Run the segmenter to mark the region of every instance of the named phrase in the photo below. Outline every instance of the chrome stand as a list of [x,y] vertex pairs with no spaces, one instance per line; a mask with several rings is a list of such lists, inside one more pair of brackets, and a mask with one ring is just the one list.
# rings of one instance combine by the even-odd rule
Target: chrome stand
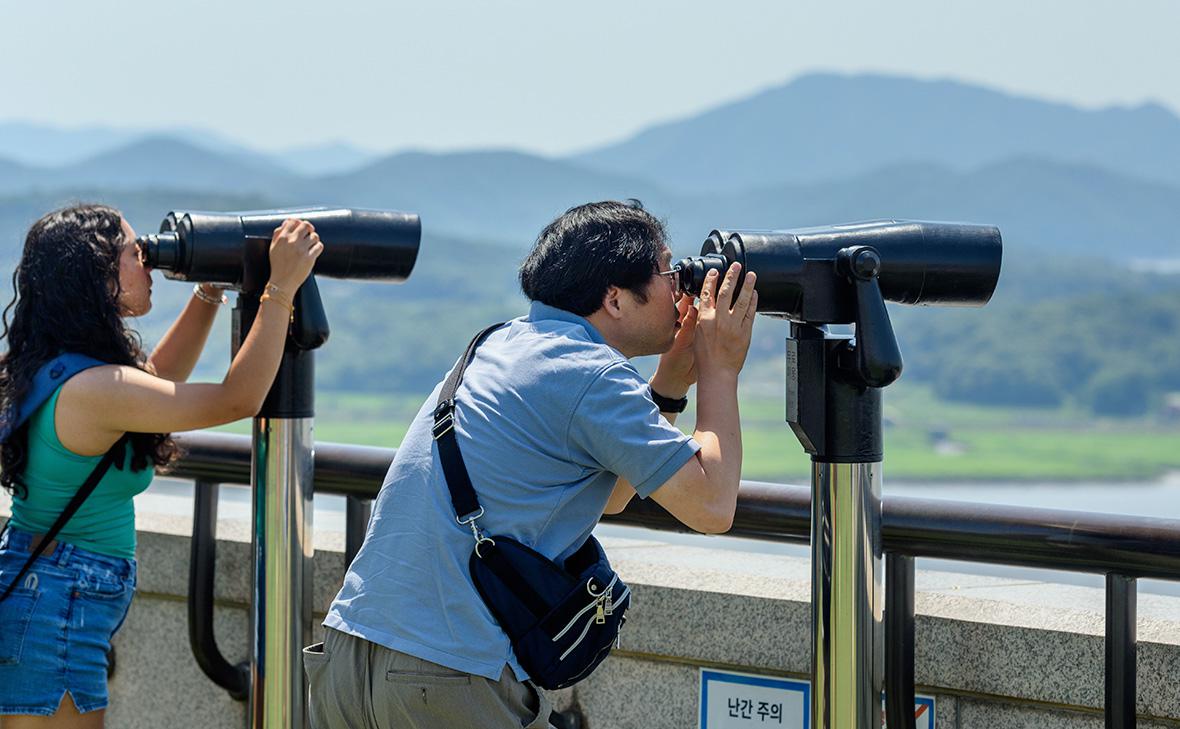
[[818,729],[875,729],[881,727],[881,698],[884,685],[883,599],[881,533],[880,463],[814,463],[812,473],[812,530],[813,678],[811,702],[812,725]]
[[[314,351],[328,339],[329,329],[313,276],[295,294],[295,313],[290,324],[282,362],[267,397],[253,423],[251,483],[253,492],[252,529],[253,568],[250,613],[251,640],[247,729],[305,729],[305,690],[301,650],[311,639],[313,558],[314,396]],[[259,310],[258,292],[240,295],[234,311],[233,346],[235,355]]]
[[250,622],[252,639],[251,656],[249,726],[255,729],[298,729],[305,726],[303,698],[306,692],[301,656],[302,647],[310,643],[313,536],[313,418],[258,418],[254,419],[252,476],[253,500],[253,530],[252,549],[254,563]]
[[813,633],[811,725],[814,729],[880,729],[882,725],[884,678],[883,588],[881,526],[881,463],[883,459],[881,389],[901,373],[900,357],[881,302],[874,334],[858,321],[859,341],[829,334],[824,327],[793,322],[787,344],[787,420],[805,450],[812,456],[812,607]]

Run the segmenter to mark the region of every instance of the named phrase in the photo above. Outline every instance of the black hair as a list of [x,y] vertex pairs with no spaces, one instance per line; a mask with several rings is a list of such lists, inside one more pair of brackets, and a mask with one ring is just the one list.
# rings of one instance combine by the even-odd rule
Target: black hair
[[[80,353],[112,364],[129,365],[143,369],[146,359],[137,333],[125,324],[119,305],[119,258],[125,239],[120,212],[108,206],[80,204],[51,212],[33,224],[26,237],[22,257],[13,274],[14,298],[3,311],[3,338],[7,340],[8,351],[0,357],[0,413],[13,413],[29,389],[34,375],[44,363],[62,353]],[[20,496],[28,495],[22,477],[27,461],[28,422],[24,423],[0,447],[0,485]],[[135,433],[130,436],[133,470],[142,470],[150,464],[166,465],[178,452],[169,434]]]
[[530,299],[586,317],[598,310],[609,287],[616,286],[630,291],[642,301],[646,301],[645,289],[660,264],[660,254],[665,246],[666,232],[664,224],[646,211],[638,200],[631,199],[624,202],[606,201],[586,204],[571,208],[548,225],[540,234],[534,247],[520,267],[519,275],[522,291]]

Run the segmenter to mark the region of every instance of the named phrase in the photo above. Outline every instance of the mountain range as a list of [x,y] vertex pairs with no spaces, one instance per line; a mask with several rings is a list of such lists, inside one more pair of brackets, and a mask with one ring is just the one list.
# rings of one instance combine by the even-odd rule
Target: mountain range
[[252,159],[258,163],[276,166],[289,173],[312,175],[332,173],[361,166],[378,156],[373,151],[338,141],[298,147],[271,153],[259,152],[217,133],[191,128],[144,131],[97,126],[66,128],[20,121],[0,121],[0,157],[31,167],[65,167],[131,145],[147,137],[165,137],[221,154]]
[[50,203],[97,195],[117,205],[158,206],[154,219],[189,199],[248,198],[267,205],[323,204],[406,209],[420,213],[429,231],[523,250],[545,223],[570,205],[593,199],[636,197],[669,222],[677,253],[693,253],[711,228],[782,228],[884,217],[963,220],[999,224],[1010,250],[1116,259],[1180,257],[1180,119],[1160,106],[1086,110],[948,81],[920,81],[897,77],[815,74],[686,119],[655,126],[617,144],[558,159],[503,149],[444,153],[405,152],[374,159],[347,145],[303,151],[304,156],[320,154],[319,173],[294,172],[291,160],[253,152],[222,138],[193,131],[120,138],[116,131],[96,132],[90,143],[109,147],[85,158],[56,166],[2,158],[21,141],[25,160],[35,157],[37,147],[83,148],[77,132],[69,144],[50,130],[0,123],[0,239],[7,248],[37,213],[14,214],[23,199]]
[[[981,310],[891,308],[913,379],[949,384],[947,392],[974,392],[962,365],[992,351],[990,367],[1004,386],[1024,369],[1056,381],[1042,389],[1054,397],[1077,390],[1101,368],[1073,372],[1109,348],[1110,361],[1147,362],[1166,370],[1175,333],[1166,316],[1152,335],[1069,359],[1069,341],[1085,338],[1090,320],[1113,300],[1107,318],[1141,325],[1137,311],[1152,296],[1171,302],[1180,288],[1180,277],[1151,274],[1153,260],[1180,261],[1180,119],[1162,107],[1086,110],[959,84],[874,76],[813,75],[698,115],[653,127],[615,144],[557,159],[510,149],[442,153],[404,152],[380,157],[344,144],[299,150],[275,157],[195,129],[149,133],[96,130],[67,131],[0,123],[0,269],[11,270],[27,227],[46,210],[78,199],[106,202],[120,208],[139,232],[152,231],[169,209],[237,210],[306,205],[334,205],[412,210],[422,215],[424,235],[416,269],[403,287],[324,280],[321,285],[334,336],[317,361],[318,382],[328,388],[417,392],[432,385],[471,333],[490,321],[520,314],[526,306],[514,279],[517,263],[542,226],[568,207],[588,200],[635,197],[668,222],[675,256],[694,254],[711,229],[802,227],[883,217],[996,223],[1005,235],[1004,271],[992,303]],[[783,323],[759,316],[749,370],[775,393],[781,384]],[[189,290],[171,283],[157,287],[157,306],[141,324],[147,341],[157,338]],[[1036,361],[997,347],[1012,330],[1046,356]],[[205,368],[215,377],[228,356],[228,331],[218,332]],[[1028,333],[1026,322],[1059,325]]]
[[1180,118],[1160,105],[1092,110],[1008,94],[952,81],[926,81],[876,75],[844,76],[817,73],[686,119],[654,126],[623,142],[580,154],[573,159],[595,169],[644,176],[670,189],[694,191],[734,191],[786,182],[807,183],[853,177],[885,166],[929,162],[962,172],[1014,157],[1032,157],[1108,169],[1125,175],[1180,185]]

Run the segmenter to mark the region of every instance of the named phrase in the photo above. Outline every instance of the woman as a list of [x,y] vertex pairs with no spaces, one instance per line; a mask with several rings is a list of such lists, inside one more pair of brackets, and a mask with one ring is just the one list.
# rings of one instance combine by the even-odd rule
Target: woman
[[106,663],[111,638],[126,616],[136,578],[133,496],[147,488],[156,466],[166,465],[177,453],[169,432],[210,427],[253,415],[259,410],[280,364],[295,292],[309,274],[323,246],[310,223],[288,219],[274,233],[270,246],[270,281],[254,322],[221,384],[186,384],[224,298],[220,289],[202,283],[149,357],[123,317],[141,316],[151,308],[151,273],[135,242],[137,236],[117,210],[101,205],[79,205],[48,214],[31,227],[14,279],[16,296],[3,315],[8,351],[0,360],[0,403],[6,411],[22,401],[37,370],[61,353],[80,353],[109,364],[91,367],[66,380],[0,448],[0,484],[13,493],[12,517],[0,540],[0,590],[5,589],[106,451],[126,435],[125,468],[109,468],[96,488],[0,606],[0,729],[74,728],[101,729],[107,700]]

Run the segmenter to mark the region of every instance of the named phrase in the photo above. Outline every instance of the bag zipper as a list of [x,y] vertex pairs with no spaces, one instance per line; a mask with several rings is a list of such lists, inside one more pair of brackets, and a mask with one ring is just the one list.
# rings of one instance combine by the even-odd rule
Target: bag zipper
[[[577,641],[573,642],[558,659],[558,661],[565,661],[565,657],[570,655],[573,650],[584,641],[586,637],[590,632],[590,625],[594,624],[596,618],[591,618],[586,621],[585,628],[582,629],[582,635],[578,637]],[[618,597],[619,602],[623,602],[624,598],[631,594],[630,586],[623,590],[623,595]],[[618,644],[618,633],[616,633],[614,643]],[[606,650],[610,650],[610,645],[608,642]],[[622,628],[621,624],[618,628]]]
[[[582,615],[594,608],[603,605],[618,580],[617,573],[602,593],[594,593],[587,582],[587,590],[595,599],[589,603],[575,614],[566,626],[553,637],[552,641],[556,642],[570,630]],[[610,610],[605,610],[606,614],[613,612],[613,604]],[[629,586],[624,593],[625,594],[629,593]]]
[[559,661],[565,659],[585,638],[588,633],[593,622],[593,618],[587,621],[580,636],[563,652],[559,658]]
[[[596,617],[587,620],[581,634],[560,656],[558,660],[564,660],[587,636],[592,624],[596,621]],[[628,596],[630,591],[628,586],[624,591],[620,597],[620,602]],[[599,603],[596,602],[584,609],[579,615],[585,612],[589,608]],[[607,647],[609,650],[609,643]]]

